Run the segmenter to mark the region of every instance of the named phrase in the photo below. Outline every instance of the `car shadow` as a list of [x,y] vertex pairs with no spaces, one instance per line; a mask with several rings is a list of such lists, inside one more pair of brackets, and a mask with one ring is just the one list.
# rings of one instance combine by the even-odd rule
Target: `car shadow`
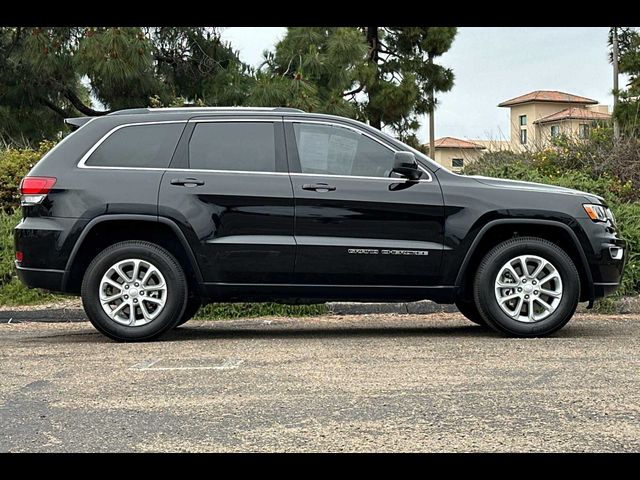
[[[162,335],[156,342],[181,342],[217,339],[312,339],[385,338],[394,337],[457,338],[498,339],[518,341],[538,341],[542,339],[513,339],[487,328],[475,324],[446,326],[439,324],[431,326],[423,324],[412,326],[405,325],[396,327],[386,325],[359,327],[350,325],[341,327],[334,324],[326,327],[277,324],[270,325],[257,323],[249,326],[234,324],[221,326],[221,322],[211,322],[211,325],[201,324],[196,326],[184,325]],[[28,342],[69,343],[109,343],[113,341],[88,325],[88,329],[84,331],[60,332],[24,339]],[[575,324],[567,326],[543,340],[555,340],[611,336],[611,332],[604,331],[596,325]]]
[[414,327],[390,327],[386,326],[374,327],[329,327],[325,328],[315,327],[297,327],[287,328],[286,326],[273,328],[245,327],[212,328],[206,327],[192,327],[185,325],[163,335],[160,341],[185,341],[211,338],[228,339],[239,339],[318,338],[398,337],[443,336],[470,337],[495,337],[499,334],[483,327],[474,325],[466,326],[447,326],[435,325],[431,327],[422,325]]

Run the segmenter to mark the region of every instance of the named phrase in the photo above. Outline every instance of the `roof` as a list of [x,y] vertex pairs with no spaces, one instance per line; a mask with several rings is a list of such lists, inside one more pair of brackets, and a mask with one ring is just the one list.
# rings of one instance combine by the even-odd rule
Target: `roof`
[[527,103],[540,102],[563,103],[590,104],[597,104],[598,101],[584,97],[557,91],[538,90],[510,99],[498,104],[499,107],[505,107]]
[[538,119],[533,122],[535,124],[541,124],[572,119],[583,120],[606,120],[611,118],[611,114],[600,112],[586,108],[572,107],[573,108],[568,108],[552,114]]
[[443,138],[436,139],[434,143],[436,148],[446,148],[469,149],[484,149],[487,147],[468,141],[467,141],[452,137],[441,137]]

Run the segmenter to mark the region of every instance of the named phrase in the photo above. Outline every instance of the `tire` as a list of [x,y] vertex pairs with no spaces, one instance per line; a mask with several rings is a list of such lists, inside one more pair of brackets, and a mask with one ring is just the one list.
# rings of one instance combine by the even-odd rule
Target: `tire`
[[487,326],[486,321],[482,317],[474,303],[462,300],[456,300],[455,304],[461,314],[469,320],[475,324],[483,326]]
[[[496,246],[484,257],[479,266],[475,277],[473,290],[475,303],[481,316],[491,328],[510,336],[519,337],[539,337],[548,335],[562,328],[572,317],[576,309],[580,296],[580,277],[575,265],[567,253],[554,243],[535,237],[521,237],[508,240]],[[544,265],[543,270],[534,277],[535,271],[539,265]],[[498,303],[498,295],[502,299],[516,297],[504,302]],[[522,266],[520,258],[524,259],[527,273]],[[513,273],[507,267],[508,261]],[[552,297],[542,292],[550,292]],[[500,283],[496,283],[500,274]]]
[[[177,260],[166,250],[152,243],[143,241],[123,241],[110,246],[96,256],[87,269],[82,282],[81,293],[84,310],[94,327],[107,336],[118,341],[144,341],[154,339],[176,326],[181,319],[187,303],[187,283],[184,272]],[[100,297],[105,298],[117,298],[104,306]],[[137,268],[137,284],[133,278],[134,268]],[[107,314],[108,309],[112,316]]]
[[200,308],[202,304],[201,300],[199,296],[192,297],[188,297],[186,307],[180,319],[175,328],[179,327],[188,321],[193,318]]

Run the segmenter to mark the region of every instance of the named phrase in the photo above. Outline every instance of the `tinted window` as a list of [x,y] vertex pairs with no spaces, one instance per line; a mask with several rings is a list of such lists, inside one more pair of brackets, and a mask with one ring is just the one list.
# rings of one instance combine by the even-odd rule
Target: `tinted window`
[[302,173],[384,177],[388,177],[393,166],[394,152],[364,135],[343,127],[314,124],[294,124],[294,129]]
[[123,127],[111,134],[91,155],[86,162],[86,165],[95,166],[142,167],[166,168],[169,164],[180,136],[185,125],[181,123],[141,125]]
[[227,123],[217,122],[203,123],[196,125],[189,144],[189,162],[192,169],[200,169],[250,171],[275,172],[275,151],[274,128],[273,124],[269,122],[252,123],[242,122],[231,122]]

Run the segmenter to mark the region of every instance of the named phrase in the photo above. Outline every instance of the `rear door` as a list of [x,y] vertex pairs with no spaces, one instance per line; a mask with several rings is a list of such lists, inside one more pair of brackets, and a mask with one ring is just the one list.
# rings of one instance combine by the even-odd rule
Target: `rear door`
[[219,117],[191,119],[180,141],[170,168],[165,173],[161,181],[158,209],[159,215],[174,219],[180,226],[194,248],[205,282],[223,284],[248,284],[287,283],[292,275],[295,255],[293,193],[287,170],[282,117],[244,116],[240,118]]
[[425,286],[438,284],[443,245],[443,199],[437,178],[424,169],[422,178],[418,182],[398,177],[391,172],[395,150],[379,138],[348,124],[296,119],[285,120],[286,135],[296,207],[295,237],[298,248],[295,275],[297,283],[316,285],[374,286]]

